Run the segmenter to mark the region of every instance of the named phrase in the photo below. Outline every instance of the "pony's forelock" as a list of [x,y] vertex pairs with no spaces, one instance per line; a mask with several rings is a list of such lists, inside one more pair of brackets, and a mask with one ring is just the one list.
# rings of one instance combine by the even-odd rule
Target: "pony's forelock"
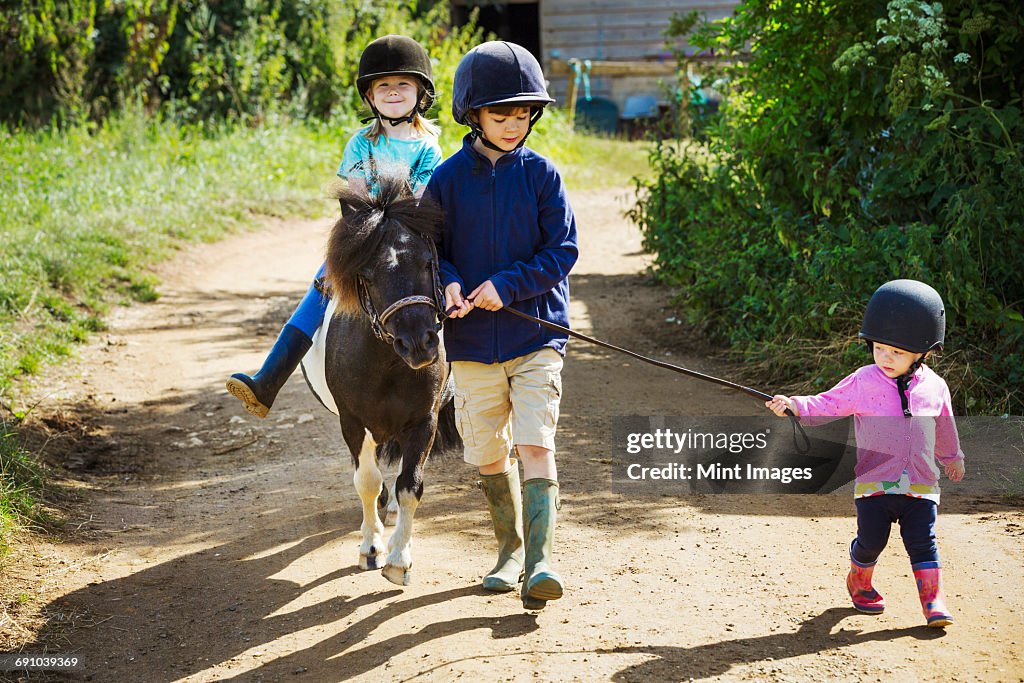
[[436,241],[440,237],[442,212],[436,205],[428,201],[416,200],[405,177],[383,176],[378,180],[376,196],[367,197],[346,187],[336,187],[330,195],[341,203],[342,214],[331,229],[327,242],[326,265],[326,280],[340,312],[356,315],[360,310],[357,277],[360,271],[375,258],[383,242],[393,242],[401,227]]

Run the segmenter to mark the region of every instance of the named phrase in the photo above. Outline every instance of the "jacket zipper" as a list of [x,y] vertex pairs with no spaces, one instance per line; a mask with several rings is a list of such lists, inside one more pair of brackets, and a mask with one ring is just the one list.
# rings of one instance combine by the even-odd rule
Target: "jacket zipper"
[[[492,262],[491,271],[493,272],[496,267],[496,246],[498,238],[497,227],[496,176],[496,163],[492,163],[491,174],[491,188],[492,220],[492,237],[491,241],[492,249]],[[499,336],[497,328],[497,314],[491,314],[492,326],[492,348],[493,350],[492,363],[497,362],[500,357],[500,351]]]

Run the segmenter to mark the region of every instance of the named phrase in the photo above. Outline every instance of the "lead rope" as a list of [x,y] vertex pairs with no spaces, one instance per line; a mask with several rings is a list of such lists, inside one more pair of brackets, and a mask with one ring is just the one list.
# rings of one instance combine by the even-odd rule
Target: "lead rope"
[[[711,383],[717,384],[766,401],[772,400],[772,396],[752,388],[672,364],[647,357],[635,352],[583,334],[508,307],[503,307],[502,310],[547,328],[607,349],[621,353],[657,367],[669,370]],[[799,454],[806,454],[810,449],[810,439],[806,434],[797,416],[788,408],[784,411],[790,419],[793,427],[793,435],[794,447]],[[447,319],[457,307],[453,307],[444,312]],[[802,439],[803,446],[798,439],[798,433]]]

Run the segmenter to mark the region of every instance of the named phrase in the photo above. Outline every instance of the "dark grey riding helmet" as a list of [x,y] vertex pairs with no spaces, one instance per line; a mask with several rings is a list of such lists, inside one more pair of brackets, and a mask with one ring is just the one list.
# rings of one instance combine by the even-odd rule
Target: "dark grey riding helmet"
[[925,353],[943,346],[946,321],[943,302],[937,291],[927,284],[915,280],[901,279],[885,283],[874,292],[867,306],[859,335],[864,340],[893,346],[915,353]]
[[[930,285],[914,280],[902,279],[888,282],[877,289],[869,301],[863,320],[859,337],[867,341],[870,350],[876,342],[920,354],[942,348],[944,342],[945,314],[941,297]],[[895,379],[903,413],[906,418],[912,417],[908,394],[910,381],[923,361],[923,357],[911,364],[905,374]]]
[[[474,47],[460,61],[454,77],[452,113],[456,122],[469,126],[486,146],[502,151],[484,138],[479,125],[470,120],[468,114],[472,110],[487,106],[508,105],[534,106],[527,136],[543,112],[543,108],[555,100],[547,94],[546,83],[541,66],[533,55],[520,45],[505,41],[490,41]],[[525,143],[525,137],[519,146]]]
[[406,36],[391,34],[377,39],[368,44],[360,56],[356,85],[360,95],[367,101],[376,118],[381,118],[379,112],[370,104],[366,94],[374,80],[389,76],[408,75],[416,77],[421,87],[417,106],[406,116],[395,119],[386,118],[393,126],[403,121],[412,121],[417,113],[426,113],[433,104],[435,97],[435,88],[432,76],[432,65],[426,50],[416,41]]

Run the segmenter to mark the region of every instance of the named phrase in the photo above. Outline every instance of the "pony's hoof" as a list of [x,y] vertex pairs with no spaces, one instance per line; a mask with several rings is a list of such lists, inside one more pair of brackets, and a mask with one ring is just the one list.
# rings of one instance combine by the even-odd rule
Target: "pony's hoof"
[[359,565],[362,570],[373,570],[382,568],[379,556],[376,554],[361,554],[360,555]]
[[388,564],[382,570],[382,574],[388,581],[401,586],[407,586],[411,584],[412,578],[411,566],[408,568],[403,568]]

